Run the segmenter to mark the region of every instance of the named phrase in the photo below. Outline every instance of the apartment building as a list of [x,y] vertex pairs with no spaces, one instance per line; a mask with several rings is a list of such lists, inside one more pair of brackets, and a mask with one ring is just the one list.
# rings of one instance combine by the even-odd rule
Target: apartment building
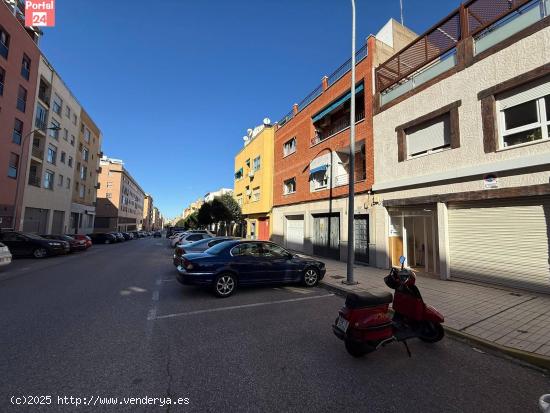
[[273,203],[273,174],[274,128],[269,119],[266,118],[263,124],[253,129],[248,129],[247,134],[244,138],[244,146],[235,157],[234,191],[233,195],[240,207],[246,223],[246,233],[241,234],[251,239],[269,240],[271,235],[271,215]]
[[40,52],[35,42],[38,38],[34,31],[25,29],[21,21],[21,10],[8,5],[4,2],[0,2],[0,144],[1,148],[0,157],[0,228],[18,228],[22,216],[21,212],[25,182],[25,173],[29,159],[30,135],[34,129],[33,118],[33,111],[35,103]]
[[204,202],[204,198],[199,198],[199,199],[192,203],[183,211],[181,219],[185,219],[186,218],[195,212],[197,212],[200,208]]
[[[34,130],[31,137],[32,141],[24,191],[22,218],[22,230],[28,232],[41,233],[65,233],[69,231],[69,220],[71,209],[73,182],[77,144],[76,138],[78,134],[79,116],[81,108],[77,101],[44,56],[41,56],[38,63],[38,87],[36,91],[34,114]],[[65,116],[69,110],[71,116]]]
[[382,267],[397,264],[400,255],[406,255],[410,266],[446,279],[459,278],[550,293],[549,253],[550,231],[550,19],[550,2],[546,0],[515,1],[473,0],[465,3],[376,69],[376,87],[374,124],[375,182],[373,189],[382,202],[376,208],[377,264]]
[[356,54],[356,73],[355,96],[351,97],[351,58],[331,74],[322,78],[322,83],[291,110],[276,126],[274,146],[273,227],[272,239],[293,250],[345,260],[347,253],[348,236],[347,229],[350,146],[350,106],[352,97],[356,103],[355,123],[356,129],[354,183],[357,196],[355,203],[355,254],[358,261],[372,264],[375,258],[374,250],[375,242],[373,230],[374,213],[372,209],[373,197],[369,195],[374,179],[372,118],[373,68],[411,41],[416,35],[395,21],[391,19],[376,36],[370,36]]
[[208,192],[204,197],[204,203],[210,202],[214,200],[216,198],[218,198],[225,194],[230,194],[230,196],[233,192],[233,190],[229,188],[220,188],[220,189],[216,191]]
[[145,193],[131,175],[125,168],[122,160],[103,157],[100,161],[99,185],[97,196],[96,217],[94,227],[94,232],[123,231],[131,231],[143,229],[143,214]]
[[164,220],[158,208],[157,207],[153,207],[153,230],[162,230],[164,226]]
[[143,216],[143,229],[147,231],[153,230],[152,229],[154,224],[153,215],[153,199],[151,195],[147,194],[146,194],[144,199]]
[[102,135],[100,130],[85,110],[82,108],[80,114],[76,114],[71,107],[67,106],[63,111],[66,118],[72,120],[72,127],[76,121],[79,126],[68,131],[63,127],[63,136],[69,135],[72,143],[78,135],[73,180],[72,200],[69,227],[70,233],[79,234],[85,234],[93,232],[96,209],[96,198],[99,185],[98,177],[100,167]]

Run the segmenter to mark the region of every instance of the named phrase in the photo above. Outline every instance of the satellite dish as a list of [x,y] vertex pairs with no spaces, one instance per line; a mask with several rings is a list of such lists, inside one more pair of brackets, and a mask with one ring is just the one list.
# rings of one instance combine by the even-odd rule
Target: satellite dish
[[247,129],[247,133],[248,135],[252,134],[253,130],[254,129]]
[[265,125],[269,125],[271,124],[271,120],[270,119],[266,117],[265,119],[264,117],[263,124]]
[[248,136],[243,136],[243,140],[246,141],[248,141]]

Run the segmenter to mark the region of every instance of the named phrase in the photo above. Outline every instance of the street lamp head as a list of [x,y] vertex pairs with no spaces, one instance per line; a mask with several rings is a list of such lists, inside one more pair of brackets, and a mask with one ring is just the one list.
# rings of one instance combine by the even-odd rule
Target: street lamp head
[[52,127],[48,127],[47,130],[60,131],[61,129],[62,128],[58,126],[54,126]]

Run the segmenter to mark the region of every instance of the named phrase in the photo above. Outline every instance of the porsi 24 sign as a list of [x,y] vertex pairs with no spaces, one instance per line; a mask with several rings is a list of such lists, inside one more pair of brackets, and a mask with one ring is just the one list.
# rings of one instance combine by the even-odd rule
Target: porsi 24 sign
[[51,27],[55,26],[55,0],[25,0],[25,26],[40,26]]

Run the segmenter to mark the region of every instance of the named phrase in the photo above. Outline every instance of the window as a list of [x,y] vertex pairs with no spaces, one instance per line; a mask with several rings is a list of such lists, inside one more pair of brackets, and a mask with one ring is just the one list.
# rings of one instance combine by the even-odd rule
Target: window
[[75,145],[75,137],[76,136],[72,135],[71,136],[70,144],[73,146]]
[[0,68],[0,96],[4,95],[3,94],[3,91],[5,79],[5,71],[1,66]]
[[2,56],[6,59],[8,58],[9,46],[10,37],[8,33],[4,30],[4,28],[0,26],[0,56]]
[[259,156],[255,158],[253,162],[253,170],[256,171],[260,169],[261,165],[261,161],[260,156]]
[[55,94],[54,95],[52,107],[53,110],[56,114],[61,115],[62,108],[63,102],[59,95]]
[[22,59],[21,74],[26,80],[29,80],[30,76],[30,72],[31,62],[30,58],[25,54],[24,54]]
[[60,123],[55,120],[56,119],[51,119],[50,124],[50,128],[48,131],[48,135],[54,139],[57,140],[59,139],[59,133]]
[[9,160],[8,173],[8,177],[15,178],[17,178],[18,172],[19,159],[19,155],[12,153],[11,152]]
[[283,186],[283,194],[286,195],[296,192],[296,181],[294,177],[284,181]]
[[283,156],[287,156],[295,152],[296,152],[296,138],[294,137],[284,143],[283,148]]
[[89,143],[90,141],[90,130],[87,128],[85,128],[84,133],[84,138],[85,142]]
[[65,163],[66,159],[66,153],[63,151],[62,150],[60,157],[60,161],[61,163]]
[[56,164],[56,162],[57,148],[54,146],[50,144],[49,146],[48,144],[47,157],[47,162],[54,165]]
[[87,171],[87,167],[83,166],[80,166],[80,179],[84,180],[86,179]]
[[71,188],[71,180],[68,176],[66,179],[66,188],[69,189]]
[[244,205],[243,204],[243,199],[242,194],[238,194],[236,197],[237,203],[240,206]]
[[36,108],[35,127],[43,131],[47,130],[46,129],[47,123],[47,116],[48,116],[46,108],[44,107],[39,103],[37,103]]
[[58,177],[58,186],[62,187],[63,186],[63,182],[64,178],[63,175],[60,174]]
[[21,112],[25,112],[26,109],[27,91],[24,87],[20,86],[19,87],[18,91],[17,106],[16,104],[17,109],[21,111]]
[[66,104],[65,110],[65,114],[68,119],[71,119],[71,108],[67,105]]
[[82,198],[84,198],[86,190],[86,186],[83,184],[81,185],[80,186],[79,193],[79,197]]
[[260,194],[260,189],[261,188],[257,187],[253,189],[252,196],[252,202],[256,202],[260,200],[261,192]]
[[73,124],[76,125],[77,125],[77,118],[76,114],[73,114],[73,119],[72,117],[73,121]]
[[260,244],[255,242],[248,242],[236,246],[236,247],[232,248],[230,252],[232,256],[246,256],[261,257],[261,251]]
[[113,184],[112,182],[108,181],[106,187],[108,188],[112,188]]
[[450,148],[450,113],[447,113],[415,126],[405,129],[407,153],[407,159],[430,154],[449,148]]
[[65,129],[63,131],[63,139],[66,141],[68,141],[68,131],[69,130]]
[[52,171],[46,170],[44,176],[44,188],[53,190],[54,177],[54,173]]
[[548,140],[550,132],[550,78],[546,77],[545,79],[522,87],[497,98],[498,100],[500,141],[499,147],[503,149],[508,147],[520,145],[542,140]]
[[327,187],[328,185],[328,176],[327,169],[325,169],[318,172],[311,174],[311,180],[313,184],[313,189],[316,190],[323,189]]
[[16,118],[14,122],[14,127],[12,137],[12,142],[16,144],[20,145],[22,140],[23,126],[23,122]]
[[236,172],[235,173],[235,180],[239,180],[242,179],[243,175],[243,168],[241,168]]
[[250,165],[250,159],[247,159],[246,162],[245,161],[247,167],[250,168],[251,163]]
[[275,244],[265,243],[262,244],[262,256],[268,258],[280,258],[287,257],[289,254],[285,249]]
[[73,159],[70,155],[68,158],[68,166],[71,167],[73,166]]

